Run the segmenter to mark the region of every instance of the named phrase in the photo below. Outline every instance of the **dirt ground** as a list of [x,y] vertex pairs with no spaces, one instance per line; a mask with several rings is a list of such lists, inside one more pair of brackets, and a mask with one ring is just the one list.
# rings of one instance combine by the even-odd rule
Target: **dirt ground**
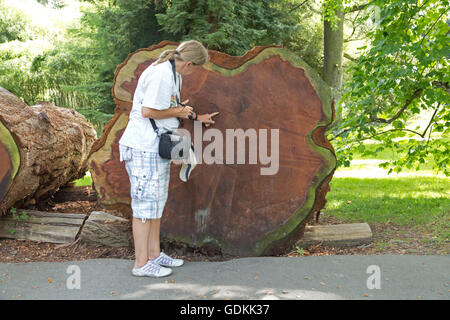
[[[404,254],[427,255],[432,254],[439,255],[448,254],[450,247],[450,242],[440,243],[434,242],[431,236],[416,228],[412,229],[407,227],[390,224],[370,224],[373,235],[373,240],[371,244],[362,246],[342,248],[334,247],[326,247],[320,244],[304,248],[297,248],[282,255],[291,257],[304,256],[337,255],[361,255],[384,254]],[[102,258],[134,259],[134,250],[130,247],[122,247],[118,248],[89,246],[78,242],[70,244],[58,244],[10,239],[0,239],[0,263],[19,263],[35,261],[69,261]],[[231,259],[236,257],[225,255],[218,255],[213,252],[208,252],[173,244],[162,238],[161,248],[172,256],[190,261],[222,261]],[[88,214],[93,211],[105,210],[97,206],[96,201],[74,201],[58,203],[42,204],[36,209],[46,211]],[[312,225],[317,224],[325,225],[343,223],[332,216],[327,216],[325,210],[320,216],[318,223],[312,222]],[[113,214],[117,212],[107,211]]]

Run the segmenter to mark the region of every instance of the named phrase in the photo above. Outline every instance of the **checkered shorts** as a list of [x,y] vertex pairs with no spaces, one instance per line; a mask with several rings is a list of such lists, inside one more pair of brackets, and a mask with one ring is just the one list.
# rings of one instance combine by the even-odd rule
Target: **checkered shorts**
[[144,223],[146,219],[157,219],[161,218],[168,195],[168,191],[170,175],[170,161],[160,157],[158,153],[138,150],[125,146],[119,145],[120,161],[125,161],[125,166],[129,177],[131,188],[130,187],[131,205],[133,213],[133,217],[141,219]]

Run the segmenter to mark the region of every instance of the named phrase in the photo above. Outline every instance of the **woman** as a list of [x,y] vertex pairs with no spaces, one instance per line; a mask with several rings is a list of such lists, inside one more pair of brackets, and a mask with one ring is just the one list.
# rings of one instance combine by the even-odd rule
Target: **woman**
[[[132,227],[135,251],[135,263],[131,273],[136,276],[164,277],[172,273],[171,267],[177,267],[183,265],[183,259],[174,259],[160,251],[160,221],[167,198],[170,174],[170,161],[160,157],[158,151],[159,139],[148,118],[154,119],[157,126],[160,130],[176,130],[180,124],[178,118],[185,119],[195,119],[203,122],[207,126],[215,122],[211,118],[218,113],[197,115],[191,106],[186,106],[187,100],[178,106],[181,83],[181,75],[188,75],[208,61],[208,51],[200,42],[193,40],[181,43],[175,50],[167,50],[162,53],[157,60],[141,74],[134,94],[132,108],[127,126],[119,142],[120,160],[124,161],[131,185],[131,205],[133,213]],[[171,61],[175,63],[176,82],[174,76]]]

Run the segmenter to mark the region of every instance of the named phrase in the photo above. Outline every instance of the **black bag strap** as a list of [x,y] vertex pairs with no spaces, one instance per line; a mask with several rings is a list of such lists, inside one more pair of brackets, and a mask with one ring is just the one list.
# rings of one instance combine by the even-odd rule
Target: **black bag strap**
[[[174,59],[170,59],[172,60],[169,60],[171,64],[175,85],[177,84],[177,78],[176,74],[175,63]],[[154,130],[157,134],[159,136],[160,136],[158,127],[157,127],[155,122],[154,119],[150,118],[149,119],[150,121]],[[177,105],[180,105],[179,95],[181,90],[181,83],[179,83],[178,86],[178,93],[177,93],[175,98],[176,98]]]
[[[175,63],[174,59],[170,59],[172,60],[169,60],[171,64],[172,68],[172,70],[174,78],[175,85],[177,85],[177,78],[176,74]],[[177,105],[181,104],[180,103],[179,95],[181,90],[181,83],[178,84],[178,89],[177,93],[176,98]]]
[[154,130],[158,135],[159,137],[158,131],[158,127],[157,127],[155,122],[153,118],[149,118],[150,121]]

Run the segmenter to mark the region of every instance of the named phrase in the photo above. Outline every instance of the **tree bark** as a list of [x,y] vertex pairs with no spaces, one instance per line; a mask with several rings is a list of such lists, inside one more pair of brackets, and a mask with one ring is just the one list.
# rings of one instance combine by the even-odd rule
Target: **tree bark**
[[[342,2],[337,0],[337,5],[341,7],[334,10],[334,16],[335,23],[334,27],[328,17],[324,17],[324,80],[332,88],[334,100],[338,103],[340,100],[340,91],[342,86],[343,74],[343,68],[342,64],[343,56],[344,30],[344,14],[342,9]],[[338,122],[341,117],[341,109],[339,103],[336,108],[336,118]]]
[[71,181],[83,177],[88,168],[87,163],[87,157],[96,138],[96,133],[92,125],[80,114],[74,110],[55,106],[47,102],[43,102],[34,106],[27,105],[7,90],[0,87],[0,214],[5,213],[11,206],[20,207],[36,203],[37,200],[52,194],[57,191],[59,187]]
[[105,212],[100,212],[94,211],[89,216],[81,229],[80,236],[80,240],[84,243],[96,246],[109,246],[114,247],[129,246],[132,242],[132,235],[131,224],[129,220],[114,216]]
[[334,18],[335,22],[335,27],[325,16],[324,21],[324,80],[330,87],[339,89],[342,85],[342,81],[343,71],[342,67],[343,47],[343,39],[344,15],[342,9],[336,9]]
[[[214,156],[225,164],[198,164],[187,183],[183,183],[179,178],[180,167],[172,164],[168,199],[162,219],[161,236],[196,247],[215,245],[224,253],[243,255],[275,254],[284,250],[301,237],[305,223],[315,212],[324,206],[328,185],[335,168],[336,160],[333,148],[326,138],[325,133],[334,116],[329,88],[303,60],[285,49],[273,47],[256,47],[240,57],[233,57],[210,49],[210,63],[183,78],[182,101],[189,98],[189,102],[199,114],[219,111],[214,128],[222,134],[225,150],[228,144],[226,134],[228,129],[256,130],[258,139],[264,139],[259,133],[261,129],[267,129],[269,156],[273,129],[279,130],[279,171],[273,175],[261,175],[261,161],[251,165],[249,157],[249,143],[246,142],[245,164],[225,163],[226,151],[220,151]],[[132,103],[132,98],[139,76],[158,56],[163,50],[176,47],[176,43],[165,41],[159,44],[130,54],[125,62],[118,66],[114,77],[113,94],[117,106],[114,116],[106,126],[101,137],[93,146],[89,160],[90,170],[100,203],[106,208],[120,209],[127,218],[131,216],[130,201],[130,185],[123,163],[119,162],[118,142],[126,126]],[[211,144],[200,136],[203,141],[196,145],[196,151],[201,154]],[[200,135],[193,135],[193,122],[185,120],[185,128],[191,132],[194,142]]]
[[66,213],[54,213],[31,210],[17,210],[17,214],[18,218],[14,219],[13,215],[8,215],[0,217],[0,238],[8,238],[46,242],[53,243],[70,243],[74,241],[86,217],[84,214]]

